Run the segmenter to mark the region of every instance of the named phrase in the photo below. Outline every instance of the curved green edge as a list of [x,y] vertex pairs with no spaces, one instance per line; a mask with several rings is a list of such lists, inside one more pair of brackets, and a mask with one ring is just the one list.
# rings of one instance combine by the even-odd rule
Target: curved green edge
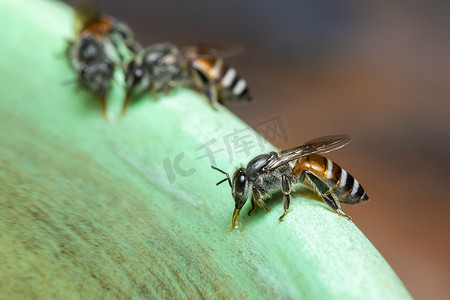
[[[0,3],[1,71],[0,90],[0,182],[0,293],[7,298],[160,298],[213,298],[380,299],[411,299],[409,294],[388,264],[354,224],[334,214],[311,193],[299,186],[293,198],[290,211],[282,224],[276,220],[282,212],[281,195],[276,195],[268,204],[273,210],[268,214],[260,209],[247,218],[248,204],[244,208],[241,218],[242,228],[227,234],[234,206],[228,185],[214,186],[223,176],[211,169],[209,161],[196,149],[216,138],[220,148],[222,139],[236,130],[251,130],[222,106],[216,112],[197,93],[180,89],[157,101],[146,97],[131,107],[124,119],[107,122],[102,119],[97,101],[87,92],[61,83],[75,76],[64,56],[66,42],[72,35],[72,13],[63,3],[40,0],[5,0]],[[180,167],[196,171],[190,176],[177,176],[171,185],[164,165],[181,153],[185,154]],[[230,172],[241,163],[249,160],[243,152],[230,163],[226,150],[216,154],[217,166]],[[123,92],[117,85],[111,95],[111,112],[118,111]],[[261,150],[255,147],[249,157],[259,154]]]

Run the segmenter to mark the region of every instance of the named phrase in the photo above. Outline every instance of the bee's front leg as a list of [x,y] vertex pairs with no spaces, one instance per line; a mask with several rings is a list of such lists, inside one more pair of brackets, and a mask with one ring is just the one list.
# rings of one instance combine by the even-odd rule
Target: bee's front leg
[[270,208],[268,208],[262,198],[263,196],[262,194],[257,188],[253,187],[252,190],[253,194],[253,198],[255,199],[258,206],[262,207],[267,211],[265,212],[270,212]]
[[251,202],[252,208],[248,211],[248,215],[249,217],[251,213],[255,208],[255,198],[253,195],[251,198]]

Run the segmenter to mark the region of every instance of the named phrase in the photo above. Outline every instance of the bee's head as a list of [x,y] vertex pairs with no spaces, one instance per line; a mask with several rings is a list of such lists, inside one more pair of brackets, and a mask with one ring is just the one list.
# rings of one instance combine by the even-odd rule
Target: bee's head
[[100,60],[84,65],[81,70],[80,79],[81,83],[100,97],[104,97],[109,90],[110,89],[114,71],[114,65],[112,61],[106,60]]
[[128,103],[131,98],[136,97],[148,90],[148,77],[147,72],[145,72],[141,63],[137,63],[134,59],[127,64],[125,71],[125,85],[126,95],[123,104],[122,111],[122,115],[125,113]]
[[105,56],[105,52],[104,47],[100,42],[91,35],[87,35],[82,38],[79,43],[77,54],[77,58],[80,64],[90,64],[96,61],[102,60]]
[[241,167],[241,168],[237,169],[234,174],[232,180],[232,195],[234,199],[235,203],[235,208],[240,210],[244,205],[248,199],[250,190],[247,175],[245,172],[245,169]]
[[233,175],[231,180],[229,174],[215,167],[211,166],[214,169],[226,175],[227,177],[215,185],[219,185],[227,180],[232,190],[232,195],[234,199],[235,203],[235,209],[233,213],[232,220],[232,228],[229,230],[231,231],[235,228],[236,220],[239,225],[239,215],[240,211],[246,202],[250,194],[251,188],[244,168],[237,169]]

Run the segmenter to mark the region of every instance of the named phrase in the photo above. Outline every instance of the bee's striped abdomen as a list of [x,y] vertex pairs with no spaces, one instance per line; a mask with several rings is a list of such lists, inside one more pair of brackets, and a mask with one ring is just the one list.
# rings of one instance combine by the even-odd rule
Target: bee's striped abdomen
[[234,68],[227,68],[225,73],[221,79],[220,84],[220,85],[223,89],[227,89],[231,91],[234,96],[238,98],[249,98],[249,94],[247,85],[246,81],[242,78],[241,79]]
[[362,202],[368,200],[368,197],[363,188],[356,179],[335,163],[325,157],[315,154],[314,154],[298,159],[293,169],[294,176],[299,177],[303,171],[311,173],[325,183],[331,191],[338,199],[341,202],[351,204]]
[[221,58],[211,59],[197,58],[191,64],[194,69],[199,73],[205,82],[202,83],[207,84],[211,81],[217,84],[221,100],[242,99],[250,99],[250,97],[246,81],[242,78],[240,78],[235,69],[227,66]]

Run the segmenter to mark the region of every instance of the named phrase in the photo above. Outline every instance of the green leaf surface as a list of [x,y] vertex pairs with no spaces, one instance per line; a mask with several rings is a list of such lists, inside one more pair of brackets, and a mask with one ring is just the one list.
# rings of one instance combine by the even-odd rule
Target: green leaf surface
[[[276,193],[268,203],[272,213],[259,209],[248,218],[249,203],[241,213],[241,228],[228,234],[234,205],[228,184],[214,186],[223,176],[211,168],[204,147],[213,141],[212,148],[223,149],[214,156],[217,166],[229,172],[261,152],[260,146],[254,147],[249,155],[227,151],[225,141],[238,133],[247,133],[256,145],[259,140],[253,131],[223,107],[213,110],[203,96],[186,89],[178,89],[159,99],[144,97],[132,105],[123,119],[113,118],[108,122],[102,118],[98,101],[89,92],[62,83],[76,77],[64,55],[66,44],[73,36],[73,20],[70,8],[59,2],[40,0],[2,0],[0,4],[0,73],[0,299],[34,298],[108,298],[189,298],[382,299],[411,299],[410,295],[386,261],[353,223],[333,213],[308,189],[299,185],[293,195],[290,211],[282,224],[277,219],[282,213],[282,195]],[[110,115],[118,114],[125,91],[117,83],[110,95]],[[269,144],[262,144],[265,152],[273,149]],[[176,157],[182,160],[177,168]]]

